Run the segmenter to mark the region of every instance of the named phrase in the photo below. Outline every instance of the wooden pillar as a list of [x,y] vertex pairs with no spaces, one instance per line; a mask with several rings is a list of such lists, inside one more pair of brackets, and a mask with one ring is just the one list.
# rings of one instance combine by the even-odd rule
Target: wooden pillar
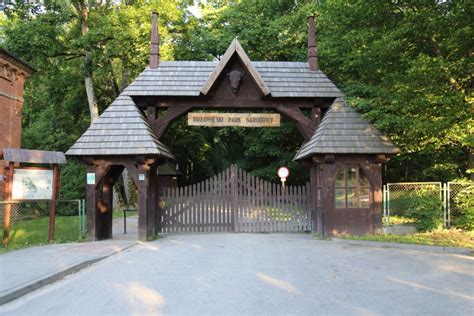
[[365,164],[360,164],[369,180],[371,185],[372,200],[371,209],[371,219],[372,217],[371,233],[376,233],[382,229],[382,168],[381,163],[369,163]]
[[53,164],[53,188],[51,206],[50,210],[49,231],[49,241],[50,243],[54,241],[55,223],[55,217],[57,202],[59,194],[60,182],[60,172],[59,165],[55,164],[54,166]]
[[148,227],[147,223],[148,219],[148,204],[147,200],[148,196],[149,174],[149,166],[143,163],[137,165],[138,172],[137,175],[138,199],[138,239],[141,241],[147,241],[149,236],[148,231]]
[[[94,183],[87,183],[86,192],[86,210],[88,233],[88,239],[92,241],[97,240],[96,232],[97,220],[96,216],[97,206],[97,184],[95,179]],[[96,168],[93,164],[91,165],[87,165],[87,174],[94,174],[96,179]]]
[[156,172],[157,175],[156,180],[156,187],[155,191],[156,195],[156,204],[155,204],[157,209],[155,223],[156,221],[156,234],[161,233],[162,231],[162,218],[165,205],[163,196],[164,194],[164,189],[165,185],[162,184],[162,179],[158,173],[158,167],[157,165]]
[[[318,207],[317,190],[320,185],[318,182],[318,172],[319,172],[317,164],[312,163],[310,167],[310,208],[312,219],[312,233],[318,233],[324,236],[322,213],[322,209]],[[311,137],[313,136],[314,132],[318,127],[320,123],[321,119],[321,109],[318,107],[313,107],[311,110],[309,119],[311,123],[312,128],[305,133],[302,132],[303,138],[304,136],[306,142],[310,141]]]
[[158,190],[157,184],[158,182],[157,170],[158,166],[157,164],[150,165],[149,176],[148,192],[147,207],[147,230],[148,238],[157,234],[157,222],[158,202],[157,198],[158,194],[157,190]]
[[312,221],[312,233],[318,233],[323,235],[322,223],[322,219],[321,208],[318,209],[317,204],[317,186],[318,188],[317,178],[318,166],[313,164],[310,168],[310,193],[309,191],[310,197],[310,209]]
[[[3,245],[4,247],[8,247],[9,241],[9,237],[11,218],[11,212],[12,204],[8,203],[5,208],[4,221],[4,226]],[[12,194],[13,182],[14,164],[15,163],[11,162],[9,164],[7,176],[7,182],[5,185],[5,197],[7,202],[11,202]]]
[[322,211],[319,215],[320,219],[319,227],[322,235],[327,236],[331,227],[331,218],[333,205],[334,193],[334,188],[330,184],[330,180],[331,171],[330,165],[326,164],[323,164],[321,170],[320,169],[321,175],[322,186],[321,190],[322,206]]
[[99,228],[97,232],[99,240],[112,238],[112,229],[113,213],[112,215],[113,207],[113,181],[109,175],[103,179],[101,188],[102,192],[98,210],[98,226]]
[[333,157],[331,160],[326,162],[322,164],[321,172],[322,192],[322,199],[323,211],[321,216],[322,220],[322,229],[325,236],[332,236],[335,228],[335,179],[339,171],[344,167],[344,163],[335,161]]
[[373,191],[373,199],[374,203],[373,207],[374,217],[373,215],[374,224],[374,228],[373,233],[377,233],[382,231],[382,197],[383,191],[382,193],[383,188],[382,179],[382,169],[381,164],[373,164],[372,167],[373,173],[377,180],[374,184]]
[[101,202],[103,209],[100,209],[100,221],[101,225],[100,236],[101,239],[107,239],[112,238],[113,234],[113,205],[114,207],[113,199],[114,195],[113,190],[115,184],[124,170],[124,166],[120,165],[111,165],[103,179],[102,186],[102,195]]

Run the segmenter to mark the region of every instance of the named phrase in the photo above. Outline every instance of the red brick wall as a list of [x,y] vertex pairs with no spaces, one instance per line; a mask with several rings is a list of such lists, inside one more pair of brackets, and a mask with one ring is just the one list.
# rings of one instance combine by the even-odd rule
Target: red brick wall
[[[4,147],[21,148],[21,125],[23,104],[24,86],[25,81],[29,73],[23,67],[7,56],[0,54],[0,152]],[[3,180],[5,161],[0,160],[0,199],[3,199],[4,185]]]

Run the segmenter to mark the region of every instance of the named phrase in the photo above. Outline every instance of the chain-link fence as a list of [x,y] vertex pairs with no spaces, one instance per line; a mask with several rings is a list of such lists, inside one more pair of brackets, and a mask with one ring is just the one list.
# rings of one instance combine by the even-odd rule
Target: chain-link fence
[[469,204],[468,199],[474,199],[474,182],[448,182],[445,186],[445,194],[444,201],[445,199],[446,217],[446,226],[449,227],[453,226],[456,227],[464,227],[467,223],[463,223],[467,220],[466,217],[466,212],[469,212],[470,207],[473,214],[474,212],[472,203]]
[[474,195],[474,182],[450,182],[443,184],[440,182],[418,182],[414,183],[390,183],[384,186],[383,191],[383,225],[400,224],[409,224],[415,221],[411,216],[413,213],[412,205],[416,204],[416,199],[429,199],[438,200],[442,206],[440,210],[439,215],[445,227],[465,227],[466,213],[468,208],[472,206],[466,204],[468,199]]
[[[21,247],[36,244],[48,243],[49,221],[50,215],[51,201],[0,201],[0,227],[3,232],[5,224],[5,216],[7,208],[10,208],[10,246],[15,247]],[[86,231],[85,212],[85,205],[84,200],[58,200],[56,205],[55,228],[55,241],[62,242],[71,242],[76,241],[84,237]]]
[[414,220],[409,216],[412,202],[421,194],[437,199],[442,199],[442,186],[441,182],[418,182],[414,183],[389,183],[384,188],[384,224],[388,225],[393,224],[406,224]]

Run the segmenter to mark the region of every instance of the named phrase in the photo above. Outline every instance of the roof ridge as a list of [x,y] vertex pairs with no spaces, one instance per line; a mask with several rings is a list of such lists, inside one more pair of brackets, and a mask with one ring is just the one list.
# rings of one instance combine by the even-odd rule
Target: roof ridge
[[[333,82],[320,70],[311,72],[307,61],[251,61],[243,49],[238,48],[237,43],[230,53],[241,52],[240,58],[245,55],[248,64],[243,67],[251,67],[256,78],[261,78],[261,86],[266,86],[272,98],[335,98],[343,95]],[[142,71],[128,87],[123,91],[122,95],[136,96],[199,97],[202,93],[203,88],[209,80],[219,64],[219,61],[161,61],[157,69],[152,69],[148,67]]]

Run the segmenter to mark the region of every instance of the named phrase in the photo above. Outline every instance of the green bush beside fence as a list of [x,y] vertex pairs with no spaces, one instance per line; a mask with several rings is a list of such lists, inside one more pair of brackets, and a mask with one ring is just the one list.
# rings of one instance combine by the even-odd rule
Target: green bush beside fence
[[425,190],[413,192],[410,199],[406,203],[406,210],[405,214],[407,217],[415,219],[415,226],[419,232],[429,231],[433,229],[437,228],[443,224],[443,211],[442,209],[443,205],[441,200],[437,197],[432,194],[432,192]]
[[464,229],[469,230],[474,230],[474,185],[470,185],[465,188],[458,193],[454,199],[456,203],[458,210],[458,215],[453,221],[453,226]]

